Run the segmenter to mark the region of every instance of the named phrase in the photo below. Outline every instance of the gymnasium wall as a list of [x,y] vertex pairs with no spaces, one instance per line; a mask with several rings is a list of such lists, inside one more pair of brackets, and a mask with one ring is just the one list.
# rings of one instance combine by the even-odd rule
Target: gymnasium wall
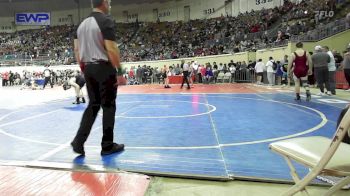
[[[189,19],[193,20],[196,19],[212,18],[229,15],[237,15],[244,12],[254,10],[266,9],[281,5],[284,2],[280,0],[234,0],[230,1],[224,0],[170,0],[172,1],[164,2],[120,5],[117,1],[114,1],[112,7],[111,14],[117,22],[134,22],[137,18],[141,22],[154,22],[159,18],[160,21],[183,21],[185,18],[185,6],[189,6]],[[54,26],[68,24],[78,24],[80,20],[88,16],[91,11],[90,7],[84,7],[80,8],[80,15],[81,19],[79,19],[79,12],[77,6],[73,3],[70,9],[53,10],[51,6],[41,3],[35,2],[31,2],[30,6],[24,6],[29,4],[23,3],[21,4],[17,3],[12,6],[13,11],[7,15],[0,17],[0,32],[12,32],[16,30],[20,30],[36,28],[40,28],[40,26],[14,26],[14,14],[17,12],[51,12],[51,25]],[[55,2],[55,6],[59,6],[62,7],[59,2]]]
[[[218,64],[220,63],[227,64],[232,60],[235,62],[241,62],[245,61],[248,64],[249,54],[248,52],[244,52],[242,53],[230,54],[222,55],[210,56],[200,57],[188,58],[184,58],[185,62],[196,61],[200,64],[205,64],[209,62],[209,63],[213,64],[214,61]],[[144,65],[161,68],[165,65],[170,66],[180,64],[182,59],[174,59],[170,60],[151,61],[137,62],[127,62],[123,63],[123,67],[125,68],[129,68],[133,66],[137,67],[139,65],[143,66]]]
[[[319,45],[323,46],[327,46],[332,50],[334,49],[341,53],[344,51],[350,42],[350,30],[348,30],[328,38],[321,40],[317,42],[304,42],[304,49],[310,52],[314,51],[315,46]],[[286,55],[290,56],[290,54],[296,50],[296,43],[291,43],[291,42],[285,47],[274,48],[268,49],[258,50],[256,53],[256,59],[260,59],[260,58],[265,62],[269,60],[267,59],[271,56],[276,60],[282,60],[285,54]]]
[[[322,40],[317,42],[305,42],[304,44],[304,48],[308,51],[314,51],[314,49],[316,45],[327,46],[331,49],[333,50],[334,49],[341,53],[345,50],[347,46],[350,42],[350,30],[348,30],[343,32],[328,38]],[[295,46],[296,43],[293,43],[293,49],[297,48]]]
[[289,45],[285,47],[272,48],[259,50],[256,53],[256,60],[261,59],[262,59],[262,62],[266,63],[269,59],[269,57],[273,57],[275,61],[281,61],[284,57],[286,55],[290,56],[291,52],[291,46]]

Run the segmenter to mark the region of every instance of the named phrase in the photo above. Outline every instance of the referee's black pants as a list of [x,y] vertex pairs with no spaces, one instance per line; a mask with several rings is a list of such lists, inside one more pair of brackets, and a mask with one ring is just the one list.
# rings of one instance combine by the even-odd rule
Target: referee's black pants
[[43,88],[45,88],[48,82],[50,82],[51,89],[52,87],[53,89],[53,84],[51,80],[51,77],[45,77]]
[[190,88],[189,81],[188,80],[189,72],[187,71],[183,71],[183,79],[181,87],[181,89],[186,81],[186,83],[188,88]]
[[324,93],[324,83],[327,91],[330,91],[329,78],[329,74],[328,67],[315,67],[314,71],[318,87],[319,87],[321,92]]
[[115,117],[116,108],[116,104],[115,102],[117,90],[116,81],[116,70],[110,63],[104,62],[106,63],[101,62],[97,63],[87,63],[85,67],[84,73],[89,99],[89,103],[84,113],[76,136],[73,142],[80,146],[83,146],[89,135],[94,122],[96,118],[101,106],[103,110],[103,135],[101,145],[103,150],[110,150],[113,145]]

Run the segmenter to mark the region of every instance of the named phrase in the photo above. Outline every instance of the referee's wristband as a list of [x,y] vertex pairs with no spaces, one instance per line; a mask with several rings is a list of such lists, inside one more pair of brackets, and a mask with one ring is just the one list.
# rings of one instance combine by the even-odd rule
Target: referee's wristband
[[119,67],[115,70],[117,71],[117,75],[122,75],[122,69],[123,68]]

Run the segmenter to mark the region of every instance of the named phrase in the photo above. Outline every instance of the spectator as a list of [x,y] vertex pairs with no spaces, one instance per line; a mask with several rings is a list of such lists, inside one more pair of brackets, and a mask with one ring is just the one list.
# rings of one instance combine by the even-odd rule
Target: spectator
[[266,64],[266,68],[268,81],[270,86],[274,86],[275,84],[275,72],[274,74],[275,70],[274,69],[275,63],[273,59],[273,57],[269,57],[269,60]]
[[277,85],[281,85],[282,78],[283,74],[283,68],[280,61],[277,61],[276,64],[277,64],[276,73],[275,73],[277,81]]
[[264,83],[262,83],[264,68],[265,65],[264,64],[262,61],[262,59],[259,59],[255,66],[255,70],[257,78],[257,83],[258,85],[262,85]]
[[336,91],[335,89],[336,83],[335,78],[336,68],[335,59],[332,52],[330,51],[328,46],[324,46],[323,48],[326,53],[330,56],[330,62],[328,63],[328,67],[329,75],[328,75],[330,91],[331,91],[332,95],[336,95]]
[[212,69],[209,67],[207,67],[204,79],[204,82],[202,82],[208,84],[213,81],[214,74],[213,73]]
[[[320,92],[318,95],[322,96],[326,94],[331,95],[329,84],[329,77],[328,64],[331,60],[330,61],[330,57],[327,53],[323,52],[323,50],[321,46],[316,46],[315,49],[315,54],[312,55],[312,60],[314,67],[316,79],[319,89],[320,87]],[[326,87],[327,91],[327,92],[324,91],[324,87]]]
[[344,59],[342,63],[341,68],[345,69],[344,70],[345,77],[348,83],[348,87],[349,87],[346,91],[350,92],[350,42],[348,46],[347,45],[347,50],[345,54],[344,55]]

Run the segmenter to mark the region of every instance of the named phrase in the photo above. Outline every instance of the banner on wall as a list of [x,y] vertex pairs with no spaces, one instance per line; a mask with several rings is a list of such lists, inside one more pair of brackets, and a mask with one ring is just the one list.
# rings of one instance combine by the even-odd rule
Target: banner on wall
[[50,13],[46,12],[41,12],[37,13],[16,13],[15,16],[15,21],[16,25],[20,25],[35,26],[46,26],[50,25],[51,19]]

